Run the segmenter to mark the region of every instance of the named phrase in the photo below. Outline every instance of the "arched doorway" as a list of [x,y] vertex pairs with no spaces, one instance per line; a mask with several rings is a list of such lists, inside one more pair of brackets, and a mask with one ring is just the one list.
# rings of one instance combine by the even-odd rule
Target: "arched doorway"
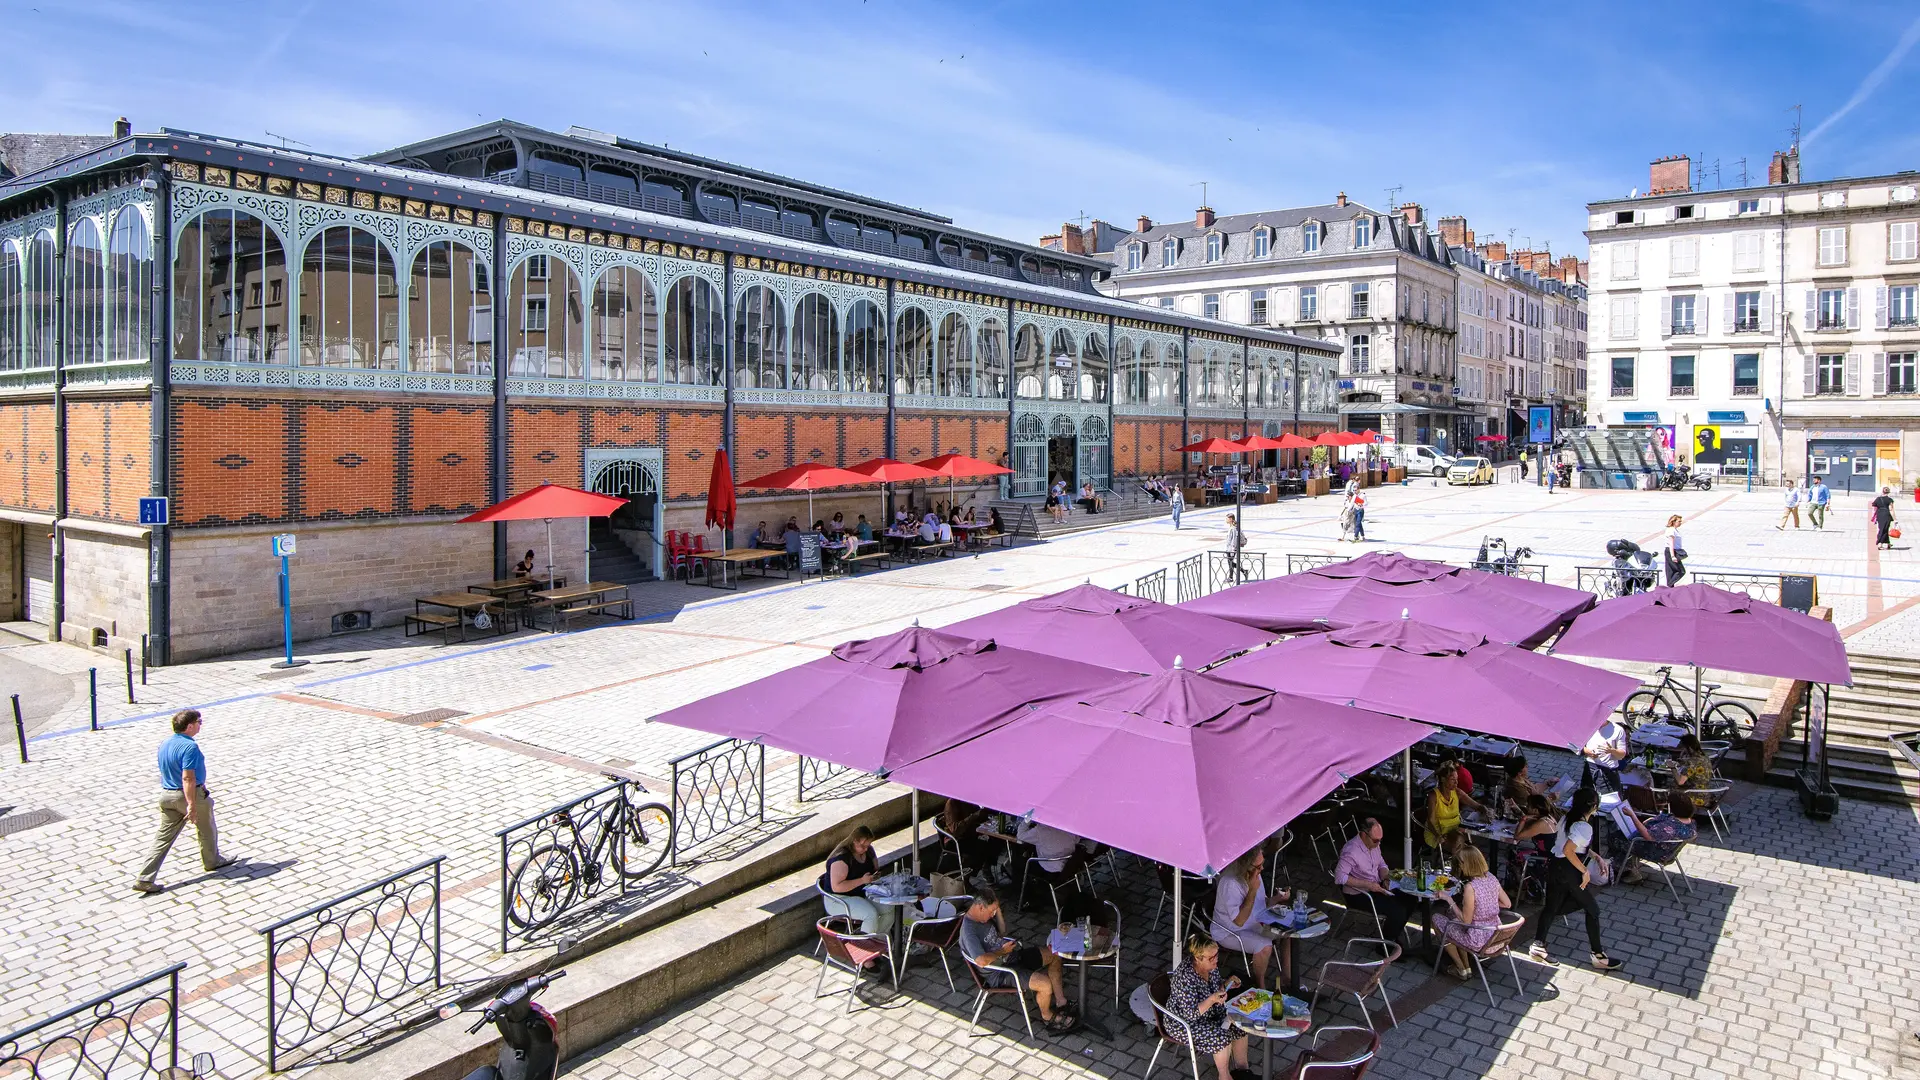
[[1077,492],[1078,478],[1076,470],[1077,461],[1078,433],[1072,418],[1062,415],[1054,415],[1050,420],[1047,444],[1046,465],[1046,481],[1049,491],[1056,480],[1065,479],[1070,492]]
[[594,519],[590,524],[590,541],[597,552],[610,551],[616,558],[623,550],[642,560],[651,576],[660,579],[664,550],[663,506],[660,497],[661,451],[653,448],[587,450],[586,471],[590,491],[627,498],[628,502],[607,519]]

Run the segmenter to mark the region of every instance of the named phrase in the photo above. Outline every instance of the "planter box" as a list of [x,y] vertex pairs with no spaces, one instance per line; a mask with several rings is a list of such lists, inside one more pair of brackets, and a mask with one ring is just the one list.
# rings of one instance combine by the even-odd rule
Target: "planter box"
[[1320,477],[1307,480],[1305,494],[1309,496],[1320,496],[1327,495],[1331,488],[1331,477]]
[[1406,471],[1404,467],[1397,467],[1388,470],[1387,475],[1386,482],[1390,484],[1396,484],[1404,482],[1406,478]]

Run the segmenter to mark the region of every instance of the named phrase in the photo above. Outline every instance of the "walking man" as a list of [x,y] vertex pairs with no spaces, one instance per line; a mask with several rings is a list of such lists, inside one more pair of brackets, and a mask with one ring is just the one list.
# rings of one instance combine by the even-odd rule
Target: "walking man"
[[1797,482],[1789,481],[1785,490],[1783,512],[1780,523],[1776,525],[1776,531],[1783,531],[1787,522],[1791,520],[1796,530],[1800,529],[1800,520],[1799,509],[1802,499],[1802,494]]
[[1182,485],[1172,485],[1169,496],[1173,523],[1176,530],[1181,529],[1181,519],[1185,504]]
[[1232,569],[1233,580],[1236,584],[1245,580],[1245,574],[1242,564],[1242,553],[1245,541],[1244,534],[1237,520],[1237,514],[1229,513],[1226,518],[1227,526],[1226,542]]
[[173,736],[162,744],[158,753],[158,765],[163,789],[159,801],[161,823],[152,852],[134,884],[135,891],[152,895],[165,889],[155,880],[173,842],[189,820],[195,825],[204,870],[213,873],[237,861],[220,855],[210,796],[205,785],[206,773],[205,759],[195,739],[201,728],[201,713],[190,708],[176,714],[172,720]]
[[1814,476],[1808,494],[1808,517],[1814,529],[1819,530],[1823,528],[1831,493],[1820,477]]

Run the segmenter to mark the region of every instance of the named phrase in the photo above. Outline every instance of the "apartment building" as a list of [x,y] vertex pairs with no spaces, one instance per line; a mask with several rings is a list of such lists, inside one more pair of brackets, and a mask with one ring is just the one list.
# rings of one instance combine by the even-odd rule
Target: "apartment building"
[[1920,468],[1920,383],[1915,382],[1920,340],[1915,297],[1920,281],[1920,172],[1803,182],[1796,149],[1775,154],[1766,185],[1712,192],[1692,191],[1690,163],[1683,156],[1653,161],[1646,196],[1589,203],[1594,333],[1590,355],[1589,416],[1599,425],[1651,427],[1675,444],[1680,457],[1742,474],[1751,466],[1765,483],[1818,476],[1839,491],[1911,485]]
[[1507,243],[1477,241],[1464,216],[1440,218],[1440,237],[1448,246],[1458,278],[1462,399],[1480,406],[1483,432],[1523,438],[1530,405],[1554,405],[1557,428],[1581,424],[1584,417],[1584,357],[1586,329],[1586,294],[1580,261],[1569,255],[1555,262],[1548,251],[1525,249],[1510,252]]

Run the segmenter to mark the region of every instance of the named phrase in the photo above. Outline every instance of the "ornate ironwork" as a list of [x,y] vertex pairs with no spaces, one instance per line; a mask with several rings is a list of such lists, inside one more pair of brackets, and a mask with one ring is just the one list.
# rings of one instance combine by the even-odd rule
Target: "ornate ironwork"
[[759,743],[728,738],[670,760],[674,833],[671,857],[675,865],[689,850],[746,824],[765,820],[765,748]]
[[1265,552],[1240,551],[1237,556],[1233,552],[1222,550],[1206,552],[1207,562],[1207,583],[1209,592],[1231,587],[1248,582],[1265,580]]
[[1162,603],[1166,602],[1167,573],[1164,568],[1139,577],[1133,584],[1132,595]]
[[1205,555],[1196,555],[1175,564],[1177,602],[1184,603],[1205,595]]
[[500,911],[501,951],[507,952],[515,929],[527,940],[567,911],[587,903],[613,888],[626,892],[625,830],[617,827],[627,814],[626,781],[620,781],[501,829],[498,833],[501,878]]
[[353,1025],[375,1023],[393,1016],[423,988],[442,986],[441,907],[441,871],[444,855],[420,863],[259,929],[267,944],[268,1071],[278,1073],[281,1054]]
[[1343,556],[1333,555],[1303,554],[1287,554],[1286,559],[1286,571],[1289,575],[1344,561]]
[[[798,759],[798,801],[804,802],[811,798],[835,798],[858,792],[883,782],[872,774],[803,755]],[[832,792],[823,797],[821,792]]]
[[1776,604],[1780,603],[1781,589],[1781,579],[1779,575],[1708,572],[1696,573],[1689,571],[1688,578],[1692,583],[1707,584],[1725,590],[1743,593],[1753,598]]
[[1576,567],[1576,588],[1590,592],[1602,600],[1651,590],[1659,584],[1659,570],[1653,566],[1620,568],[1609,566]]
[[179,972],[187,965],[181,961],[24,1028],[0,1036],[0,1075],[30,1080],[77,1077],[123,1080],[155,1076],[178,1067]]

